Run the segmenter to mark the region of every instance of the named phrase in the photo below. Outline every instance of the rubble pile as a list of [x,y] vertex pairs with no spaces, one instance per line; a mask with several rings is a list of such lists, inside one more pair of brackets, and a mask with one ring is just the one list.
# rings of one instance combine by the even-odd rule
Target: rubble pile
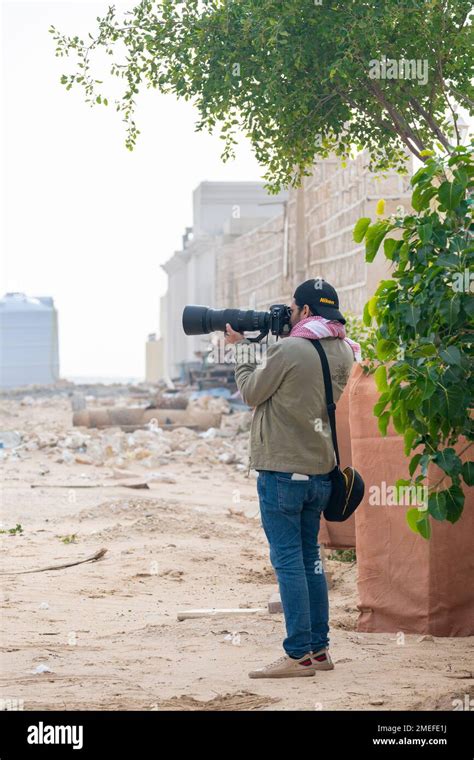
[[[231,464],[240,469],[246,469],[248,453],[248,434],[251,418],[249,411],[224,415],[221,427],[200,432],[186,427],[176,427],[171,430],[165,430],[154,421],[148,424],[145,429],[139,429],[129,434],[116,426],[104,429],[78,428],[46,430],[32,426],[17,435],[12,445],[0,448],[0,456],[3,461],[18,460],[28,457],[29,453],[39,450],[53,461],[67,465],[77,463],[90,466],[128,469],[133,465],[140,465],[152,471],[161,465],[182,460],[194,465],[219,463]],[[226,402],[222,399],[209,399],[213,402]]]

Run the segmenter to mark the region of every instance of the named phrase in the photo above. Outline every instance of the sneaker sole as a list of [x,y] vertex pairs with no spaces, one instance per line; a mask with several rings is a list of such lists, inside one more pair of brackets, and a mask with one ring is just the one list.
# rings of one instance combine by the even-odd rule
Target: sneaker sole
[[315,668],[316,671],[327,671],[332,670],[334,669],[334,665],[319,666],[319,663]]

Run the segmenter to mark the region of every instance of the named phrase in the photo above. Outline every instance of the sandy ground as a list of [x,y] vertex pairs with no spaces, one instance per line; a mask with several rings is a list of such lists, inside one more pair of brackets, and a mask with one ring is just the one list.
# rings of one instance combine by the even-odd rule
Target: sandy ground
[[[3,461],[2,527],[7,530],[21,524],[23,533],[0,535],[2,574],[82,560],[102,548],[108,549],[104,559],[58,570],[2,576],[1,699],[22,699],[24,710],[120,710],[242,710],[453,709],[452,700],[472,696],[473,640],[465,638],[436,638],[407,635],[403,644],[396,635],[357,633],[357,565],[328,559],[327,568],[332,572],[331,605],[331,649],[335,670],[304,679],[248,679],[248,671],[282,655],[283,615],[267,613],[267,601],[277,588],[259,515],[254,476],[223,463],[208,465],[182,458],[160,465],[159,472],[174,477],[175,483],[151,482],[148,490],[130,490],[111,477],[113,470],[105,465],[58,462],[57,452],[46,446]],[[57,396],[29,406],[10,400],[2,402],[1,429],[22,431],[72,429],[70,402]],[[266,608],[261,613],[177,621],[179,610],[217,608]],[[107,487],[81,488],[47,488],[50,484],[107,483]],[[145,474],[145,466],[135,460],[132,472]],[[47,666],[49,671],[35,673],[37,666]],[[76,533],[73,543],[61,540]]]

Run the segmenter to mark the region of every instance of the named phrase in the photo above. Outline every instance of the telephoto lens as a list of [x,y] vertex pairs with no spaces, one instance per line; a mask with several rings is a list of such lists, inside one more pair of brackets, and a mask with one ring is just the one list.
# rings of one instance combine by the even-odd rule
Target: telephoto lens
[[236,332],[249,332],[258,330],[262,332],[270,330],[270,312],[258,312],[253,310],[223,309],[218,310],[198,305],[189,305],[184,308],[182,318],[183,329],[186,335],[200,335],[218,331],[225,332],[227,322]]

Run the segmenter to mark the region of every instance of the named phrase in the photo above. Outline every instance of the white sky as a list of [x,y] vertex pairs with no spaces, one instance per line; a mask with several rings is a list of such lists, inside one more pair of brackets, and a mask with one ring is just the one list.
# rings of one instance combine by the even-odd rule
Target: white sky
[[[224,164],[219,160],[223,142],[216,136],[193,131],[198,115],[191,104],[145,89],[138,98],[137,126],[141,131],[136,149],[131,153],[124,147],[125,127],[113,105],[88,107],[79,88],[67,91],[59,82],[61,74],[74,71],[74,58],[55,58],[55,44],[47,29],[52,24],[63,33],[85,37],[88,31],[95,33],[97,16],[104,16],[110,1],[96,2],[2,0],[2,265],[0,273],[0,296],[9,291],[53,297],[59,313],[60,376],[143,376],[146,335],[159,329],[159,298],[166,290],[166,276],[159,266],[179,248],[184,227],[192,223],[192,190],[203,180],[259,180],[263,174],[243,139],[234,162]],[[103,92],[107,94],[105,70],[96,70],[96,79],[104,79]],[[131,9],[136,2],[115,2],[116,8]]]

